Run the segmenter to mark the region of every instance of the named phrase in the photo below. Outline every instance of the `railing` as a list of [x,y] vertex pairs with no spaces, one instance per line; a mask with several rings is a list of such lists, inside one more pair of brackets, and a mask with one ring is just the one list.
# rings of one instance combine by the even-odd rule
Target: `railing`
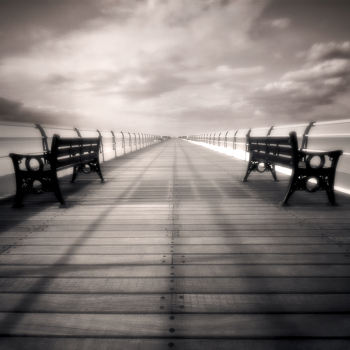
[[[315,122],[281,126],[271,126],[262,128],[258,128],[235,130],[206,134],[182,136],[180,138],[199,144],[225,154],[244,160],[249,160],[249,155],[247,148],[246,138],[247,134],[254,136],[264,136],[268,135],[275,136],[286,136],[292,131],[296,131],[300,149],[319,150],[327,151],[336,150],[342,150],[343,154],[340,159],[337,169],[335,185],[336,189],[350,194],[350,119],[325,122]],[[290,170],[277,166],[276,170],[290,175]]]
[[[55,126],[44,126],[37,124],[16,124],[0,122],[0,176],[14,173],[12,162],[8,156],[9,153],[29,153],[33,154],[47,152],[50,150],[51,141],[54,134],[59,134],[63,137],[101,137],[102,142],[100,148],[101,162],[112,159],[148,146],[156,142],[161,141],[161,136],[139,133],[126,133],[109,130],[72,128]],[[63,170],[60,175],[65,175]]]

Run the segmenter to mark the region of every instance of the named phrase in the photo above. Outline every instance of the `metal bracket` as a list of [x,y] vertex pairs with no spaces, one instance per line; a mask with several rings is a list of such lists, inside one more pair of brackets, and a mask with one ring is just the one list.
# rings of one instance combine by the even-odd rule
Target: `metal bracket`
[[270,136],[271,133],[274,127],[273,125],[271,128],[270,126],[270,130],[269,128],[267,135],[266,133],[266,136]]
[[44,129],[43,128],[40,124],[35,124],[35,127],[40,131],[42,138],[42,142],[43,152],[45,153],[49,153],[50,151],[49,149],[47,140],[48,138],[46,134]]
[[80,137],[81,139],[82,136],[80,132],[77,128],[73,128],[73,130],[77,133],[78,137]]
[[304,132],[302,138],[302,144],[300,150],[305,149],[307,148],[308,138],[308,136],[307,136],[310,130],[314,124],[316,122],[313,122],[309,123]]
[[233,144],[233,149],[236,149],[236,140],[237,142],[236,136],[238,132],[238,131],[237,129],[234,135]]

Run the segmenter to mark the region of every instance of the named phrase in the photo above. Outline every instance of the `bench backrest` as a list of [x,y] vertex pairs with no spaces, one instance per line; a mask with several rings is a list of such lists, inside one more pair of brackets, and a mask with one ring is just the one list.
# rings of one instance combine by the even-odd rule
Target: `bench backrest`
[[289,168],[295,168],[298,164],[298,144],[297,137],[295,132],[291,132],[288,136],[251,136],[247,135],[248,150],[250,153],[251,160],[266,161]]
[[55,134],[52,139],[50,161],[52,168],[58,170],[68,168],[80,164],[84,164],[90,162],[97,161],[98,159],[101,140],[101,137],[93,138],[61,138],[59,135]]

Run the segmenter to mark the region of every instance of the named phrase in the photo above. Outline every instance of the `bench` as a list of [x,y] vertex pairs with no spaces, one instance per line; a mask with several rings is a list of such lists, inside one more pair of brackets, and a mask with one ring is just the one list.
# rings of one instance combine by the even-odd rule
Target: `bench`
[[287,205],[288,200],[295,190],[305,190],[309,192],[314,192],[318,190],[325,190],[328,196],[329,204],[336,205],[334,191],[334,183],[337,163],[343,152],[340,150],[327,152],[323,151],[298,150],[298,142],[296,132],[292,132],[287,136],[275,136],[253,137],[247,134],[247,144],[250,157],[245,177],[242,181],[246,182],[251,172],[253,171],[261,173],[266,172],[271,172],[274,181],[278,181],[275,169],[276,165],[293,170],[292,171],[285,198],[280,205]]
[[[23,207],[22,201],[25,193],[30,192],[41,194],[47,192],[53,192],[62,205],[66,207],[66,203],[62,195],[58,181],[57,172],[64,169],[73,168],[73,174],[71,182],[75,182],[79,172],[87,174],[95,171],[101,179],[101,183],[105,183],[101,170],[99,160],[99,152],[101,141],[101,137],[95,138],[63,138],[55,134],[52,139],[51,151],[40,154],[20,154],[10,153],[9,156],[12,160],[14,166],[16,179],[16,194],[14,208],[19,208]],[[41,189],[37,191],[35,182],[41,183]]]

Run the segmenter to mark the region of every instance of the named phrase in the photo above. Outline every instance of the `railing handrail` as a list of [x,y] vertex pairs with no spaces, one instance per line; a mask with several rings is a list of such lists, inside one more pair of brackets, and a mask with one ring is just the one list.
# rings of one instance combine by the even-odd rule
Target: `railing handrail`
[[[123,132],[117,132],[117,136],[121,133],[121,137],[116,137],[116,136],[113,130],[86,129],[71,127],[62,126],[46,125],[15,122],[0,121],[0,126],[3,126],[17,128],[29,128],[37,131],[39,135],[27,136],[16,136],[0,137],[0,141],[9,141],[13,139],[34,140],[42,140],[42,148],[44,153],[50,151],[46,140],[51,139],[52,136],[47,136],[46,130],[57,130],[72,131],[76,133],[77,137],[83,137],[80,132],[92,132],[97,134],[101,139],[101,143],[100,154],[101,152],[104,161],[104,153],[110,152],[109,150],[105,150],[103,146],[106,145],[113,145],[113,150],[115,150],[115,155],[117,158],[117,141],[122,140],[122,148],[124,148],[124,155],[125,153],[125,136]],[[135,138],[135,144],[137,147],[137,138],[136,134],[141,135],[143,140],[145,135],[148,135],[148,139],[149,138],[153,137],[155,141],[159,140],[159,136],[156,136],[148,134],[137,133],[133,133]],[[129,134],[129,146],[132,152],[133,150],[130,132],[125,132],[125,134]],[[1,159],[9,158],[8,154],[7,155],[0,156],[0,160]],[[41,154],[42,152],[26,152],[29,154]],[[112,142],[102,142],[103,138],[106,140],[112,139]],[[110,137],[100,134],[102,133],[109,133]],[[144,141],[142,141],[143,146],[146,146]],[[147,145],[151,144],[147,141]]]

